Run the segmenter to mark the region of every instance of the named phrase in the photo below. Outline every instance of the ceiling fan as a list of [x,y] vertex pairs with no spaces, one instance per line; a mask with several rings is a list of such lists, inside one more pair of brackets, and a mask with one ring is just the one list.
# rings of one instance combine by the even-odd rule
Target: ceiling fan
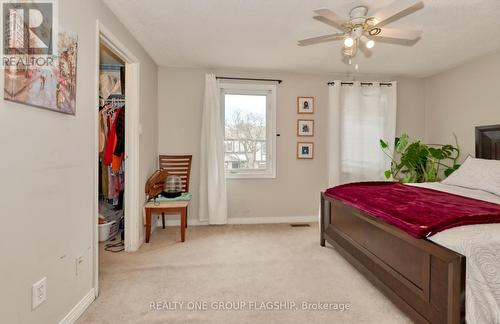
[[341,30],[342,32],[300,40],[298,46],[306,46],[330,41],[343,40],[343,47],[342,51],[345,57],[351,58],[356,55],[358,48],[362,50],[373,48],[377,39],[384,40],[411,42],[417,41],[421,35],[423,31],[392,28],[385,28],[386,24],[400,18],[402,16],[419,9],[423,7],[422,0],[397,0],[386,7],[372,14],[368,15],[368,8],[365,6],[359,6],[355,7],[351,10],[349,20],[328,9],[318,9],[313,11],[319,16],[312,17],[315,19]]

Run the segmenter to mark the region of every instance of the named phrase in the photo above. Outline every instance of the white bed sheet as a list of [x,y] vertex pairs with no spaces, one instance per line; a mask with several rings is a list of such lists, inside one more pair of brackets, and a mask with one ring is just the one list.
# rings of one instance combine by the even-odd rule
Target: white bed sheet
[[[466,320],[468,324],[500,324],[500,223],[498,224],[488,224],[461,226],[449,229],[428,237],[429,240],[466,256]],[[411,184],[413,185],[428,188],[500,204],[500,197],[487,192],[438,183]]]

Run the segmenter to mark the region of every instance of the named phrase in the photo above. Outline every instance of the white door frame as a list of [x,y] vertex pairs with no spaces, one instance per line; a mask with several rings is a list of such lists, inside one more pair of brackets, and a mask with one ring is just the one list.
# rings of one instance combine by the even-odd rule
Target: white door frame
[[[125,189],[124,197],[125,225],[125,252],[136,251],[140,246],[141,217],[139,199],[139,124],[140,118],[139,113],[140,67],[139,61],[118,38],[113,35],[98,19],[96,25],[95,50],[95,104],[94,108],[96,112],[99,104],[99,56],[100,44],[104,45],[125,62],[125,76],[126,80],[125,89],[126,95],[125,100],[127,112],[125,116]],[[93,243],[94,281],[95,294],[98,295],[99,253],[98,230],[98,211],[99,201],[98,197],[99,183],[99,170],[97,162],[99,157],[98,145],[99,141],[99,121],[98,114],[94,112],[94,145],[95,149],[94,164],[94,214],[92,219],[94,231]]]

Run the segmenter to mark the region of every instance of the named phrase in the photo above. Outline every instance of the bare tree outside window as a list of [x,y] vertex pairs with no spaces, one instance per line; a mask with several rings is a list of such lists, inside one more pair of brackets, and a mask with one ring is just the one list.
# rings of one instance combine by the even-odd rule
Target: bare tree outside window
[[225,113],[225,161],[226,169],[267,169],[266,131],[266,96],[246,95],[240,95],[226,94],[225,99],[226,106]]

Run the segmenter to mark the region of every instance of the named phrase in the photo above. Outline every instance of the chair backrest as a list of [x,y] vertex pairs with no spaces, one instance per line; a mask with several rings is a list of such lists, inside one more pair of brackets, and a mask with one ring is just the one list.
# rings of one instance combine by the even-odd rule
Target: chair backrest
[[190,175],[191,169],[192,155],[159,155],[159,169],[168,171],[168,175],[176,175],[180,176],[182,184],[182,192],[189,192]]

